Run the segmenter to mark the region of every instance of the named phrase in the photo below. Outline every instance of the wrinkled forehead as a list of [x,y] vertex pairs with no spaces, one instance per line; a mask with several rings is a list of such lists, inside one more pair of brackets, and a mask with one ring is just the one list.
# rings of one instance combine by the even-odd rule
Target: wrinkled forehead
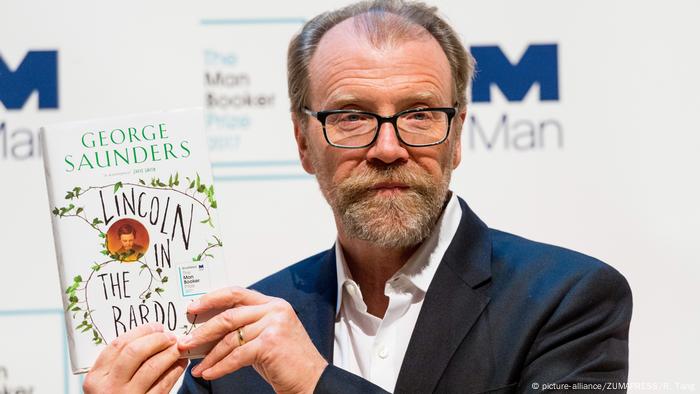
[[394,14],[382,13],[367,13],[344,20],[327,31],[320,40],[310,60],[309,71],[311,92],[319,92],[319,87],[332,89],[337,86],[336,80],[344,76],[361,76],[369,78],[390,78],[401,73],[424,72],[431,74],[433,78],[442,81],[439,85],[443,85],[450,90],[452,83],[451,69],[447,56],[437,40],[423,27]]

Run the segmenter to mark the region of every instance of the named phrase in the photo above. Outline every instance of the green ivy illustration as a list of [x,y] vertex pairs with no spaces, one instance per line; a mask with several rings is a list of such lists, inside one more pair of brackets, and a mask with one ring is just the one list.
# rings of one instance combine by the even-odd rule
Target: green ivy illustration
[[[92,190],[111,189],[114,195],[124,186],[170,191],[183,195],[193,200],[203,208],[207,216],[201,223],[214,227],[210,209],[218,208],[213,186],[202,183],[198,173],[194,179],[186,178],[186,183],[180,188],[179,172],[174,174],[165,181],[154,177],[148,183],[141,179],[136,183],[117,182],[100,186],[91,186],[84,189],[77,186],[66,192],[64,199],[68,201],[68,205],[54,208],[51,213],[60,218],[76,218],[81,220],[97,232],[98,242],[101,249],[100,253],[108,257],[105,261],[92,263],[86,280],[80,275],[75,276],[65,292],[68,299],[66,310],[73,313],[72,318],[81,322],[74,328],[83,333],[91,333],[94,345],[106,344],[104,337],[94,321],[87,294],[87,287],[94,274],[107,265],[116,262],[121,262],[130,255],[111,253],[107,247],[106,234],[102,227],[105,223],[98,218],[89,219],[86,215],[84,207],[76,205],[81,197]],[[139,273],[146,271],[149,275],[149,286],[139,294],[139,298],[143,304],[155,294],[160,297],[166,290],[161,286],[169,281],[168,276],[163,276],[163,270],[159,266],[155,269],[142,260],[143,253],[139,253],[136,260],[130,263],[140,263]],[[207,242],[207,247],[193,256],[192,261],[198,262],[214,256],[209,251],[214,248],[224,246],[219,237],[213,236],[214,240]],[[181,326],[185,335],[195,328],[196,315],[192,323]]]

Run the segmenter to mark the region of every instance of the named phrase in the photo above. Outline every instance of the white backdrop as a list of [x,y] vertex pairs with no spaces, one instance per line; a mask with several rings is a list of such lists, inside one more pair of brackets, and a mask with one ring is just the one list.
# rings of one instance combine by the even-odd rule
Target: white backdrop
[[[555,69],[540,86],[536,82],[522,99],[515,101],[506,81],[492,86],[490,101],[470,105],[470,125],[463,134],[463,162],[454,175],[453,187],[490,226],[538,240],[579,250],[608,262],[628,277],[634,296],[634,313],[630,337],[630,381],[641,384],[634,392],[656,386],[669,392],[700,391],[697,356],[700,352],[699,264],[700,186],[698,180],[700,133],[698,126],[700,53],[698,49],[700,3],[691,0],[669,2],[611,1],[563,2],[554,0],[469,2],[448,0],[434,2],[458,30],[468,47],[494,47],[514,65],[540,44],[556,50]],[[294,145],[286,95],[285,59],[287,42],[304,21],[323,10],[344,4],[340,1],[254,2],[209,1],[189,2],[120,2],[4,0],[0,7],[0,214],[1,283],[0,288],[0,390],[32,390],[36,393],[79,392],[80,377],[69,376],[57,276],[37,133],[40,126],[51,122],[204,105],[228,262],[239,284],[248,284],[297,260],[331,246],[335,236],[331,215],[313,179],[301,171]],[[22,102],[17,86],[40,87]],[[545,99],[553,81],[558,83],[557,98]],[[23,74],[18,71],[25,55],[29,60]],[[30,51],[49,51],[35,57],[27,56]],[[51,66],[50,57],[57,56],[57,67]]]

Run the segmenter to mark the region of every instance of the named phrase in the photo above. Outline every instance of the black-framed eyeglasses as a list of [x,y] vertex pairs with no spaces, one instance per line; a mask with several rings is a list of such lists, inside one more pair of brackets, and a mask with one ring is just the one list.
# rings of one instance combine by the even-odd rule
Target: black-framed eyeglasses
[[400,142],[407,146],[416,147],[423,147],[441,144],[448,138],[451,122],[457,112],[456,107],[424,108],[408,109],[387,117],[382,116],[375,113],[356,110],[331,110],[314,112],[305,106],[304,112],[318,119],[322,124],[325,140],[332,146],[340,148],[365,148],[371,146],[376,140],[382,123],[391,123]]

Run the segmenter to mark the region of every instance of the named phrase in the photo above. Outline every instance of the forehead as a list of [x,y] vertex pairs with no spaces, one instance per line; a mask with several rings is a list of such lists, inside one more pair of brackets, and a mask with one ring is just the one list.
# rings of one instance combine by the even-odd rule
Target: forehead
[[310,105],[325,108],[356,102],[386,100],[398,105],[400,101],[419,101],[434,105],[451,105],[452,87],[451,71],[447,57],[436,39],[422,28],[416,25],[412,34],[377,44],[368,38],[366,33],[357,28],[356,21],[351,18],[340,23],[332,28],[324,35],[311,59],[309,67],[310,81]]

